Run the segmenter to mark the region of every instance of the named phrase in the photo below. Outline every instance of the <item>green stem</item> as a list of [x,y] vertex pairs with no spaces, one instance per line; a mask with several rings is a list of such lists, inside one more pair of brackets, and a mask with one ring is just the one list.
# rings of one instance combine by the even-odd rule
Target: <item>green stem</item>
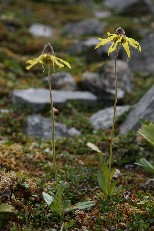
[[51,66],[52,65],[48,64],[48,81],[50,94],[50,98],[51,112],[50,110],[51,114],[51,118],[52,132],[52,143],[53,159],[53,163],[55,176],[56,182],[56,188],[58,188],[58,182],[57,169],[56,160],[55,145],[55,130],[54,119],[54,115],[53,102],[52,95],[51,80]]
[[110,139],[109,155],[109,169],[111,173],[111,166],[113,159],[113,139],[115,128],[116,111],[117,100],[118,86],[117,68],[117,62],[118,52],[118,48],[117,46],[115,58],[115,64],[114,69],[115,77],[114,75],[115,79],[115,90],[114,105],[114,112],[112,124],[112,127]]

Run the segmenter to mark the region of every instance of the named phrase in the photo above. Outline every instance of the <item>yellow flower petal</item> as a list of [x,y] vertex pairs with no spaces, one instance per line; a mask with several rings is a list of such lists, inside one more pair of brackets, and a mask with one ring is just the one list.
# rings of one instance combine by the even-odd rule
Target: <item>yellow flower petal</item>
[[25,63],[31,64],[25,68],[28,70],[39,62],[40,62],[41,58],[42,55],[39,56],[39,57],[32,60],[29,60]]
[[107,35],[110,36],[116,36],[114,35],[118,36],[116,34],[112,34],[109,32],[107,32]]
[[70,64],[62,59],[56,57],[55,56],[56,60],[58,60],[63,63],[69,68],[71,69],[71,68]]
[[31,64],[25,68],[28,70],[32,67],[38,63],[37,59],[33,59],[35,60],[29,60],[25,63]]
[[64,65],[57,61],[59,60],[55,59],[55,63],[60,67],[58,68],[64,67]]
[[110,36],[112,37],[108,37],[107,39],[103,39],[99,38],[99,40],[103,41],[102,42],[98,44],[95,48],[96,49],[101,46],[104,45],[109,42],[113,40],[114,38],[114,36]]
[[108,55],[112,52],[116,50],[118,46],[118,42],[119,44],[121,42],[121,38],[119,38],[115,43],[114,41],[110,47],[109,47],[108,51]]
[[126,52],[128,56],[128,58],[130,58],[130,54],[129,45],[127,41],[127,39],[125,43],[122,43],[122,45]]
[[127,38],[126,36],[126,39],[130,45],[137,49],[139,49],[137,50],[141,52],[141,47],[139,43],[135,40],[131,38]]
[[98,39],[98,40],[103,41],[105,39],[99,38]]

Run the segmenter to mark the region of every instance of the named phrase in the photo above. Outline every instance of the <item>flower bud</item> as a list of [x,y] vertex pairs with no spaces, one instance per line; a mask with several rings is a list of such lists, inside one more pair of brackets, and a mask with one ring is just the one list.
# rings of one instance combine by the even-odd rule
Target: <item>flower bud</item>
[[124,32],[123,28],[119,27],[118,29],[117,27],[115,34],[117,34],[117,35],[126,37],[125,30]]
[[53,48],[49,42],[44,48],[42,52],[42,54],[54,55],[54,51]]

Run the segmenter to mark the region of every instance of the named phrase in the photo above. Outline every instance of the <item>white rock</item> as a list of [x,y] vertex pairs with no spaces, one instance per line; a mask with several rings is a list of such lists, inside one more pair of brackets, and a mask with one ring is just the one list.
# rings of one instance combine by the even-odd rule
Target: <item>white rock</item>
[[29,32],[35,37],[51,37],[53,35],[53,31],[51,27],[41,24],[37,23],[33,24],[29,29]]

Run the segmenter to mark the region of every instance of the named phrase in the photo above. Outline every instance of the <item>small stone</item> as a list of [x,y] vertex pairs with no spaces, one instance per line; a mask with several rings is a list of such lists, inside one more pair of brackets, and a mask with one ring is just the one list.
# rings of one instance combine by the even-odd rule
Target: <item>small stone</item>
[[29,32],[35,37],[49,37],[53,36],[53,31],[51,27],[41,24],[37,23],[33,24],[29,29]]
[[68,134],[71,136],[75,136],[73,135],[80,136],[81,134],[81,132],[75,128],[73,127],[69,129],[68,130]]
[[142,185],[142,189],[143,188],[146,190],[154,190],[154,178],[150,179],[149,179]]
[[[90,122],[94,130],[103,129],[108,129],[112,126],[113,116],[114,108],[112,107],[110,107],[99,111],[93,115],[90,119]],[[126,105],[128,106],[117,106],[116,113],[116,119],[119,119],[117,118],[121,116],[121,115],[129,110],[130,106]]]
[[111,16],[111,13],[108,11],[97,11],[95,14],[96,18],[101,19],[103,19]]
[[[51,140],[52,135],[51,130],[51,118],[45,118],[40,115],[31,115],[27,117],[27,120],[25,129],[25,133],[33,137],[38,138],[43,138],[47,140]],[[61,137],[68,136],[67,132],[66,132],[67,130],[65,126],[59,123],[55,122],[55,139],[57,139]]]
[[[51,80],[52,88],[58,90],[73,91],[75,91],[77,89],[77,85],[74,79],[70,73],[64,72],[58,72],[53,75]],[[48,85],[48,78],[47,76],[44,80]]]
[[114,179],[118,179],[121,175],[121,173],[119,169],[116,169],[116,170],[113,176]]
[[8,109],[0,109],[0,112],[4,114],[6,114],[10,113],[10,110]]

